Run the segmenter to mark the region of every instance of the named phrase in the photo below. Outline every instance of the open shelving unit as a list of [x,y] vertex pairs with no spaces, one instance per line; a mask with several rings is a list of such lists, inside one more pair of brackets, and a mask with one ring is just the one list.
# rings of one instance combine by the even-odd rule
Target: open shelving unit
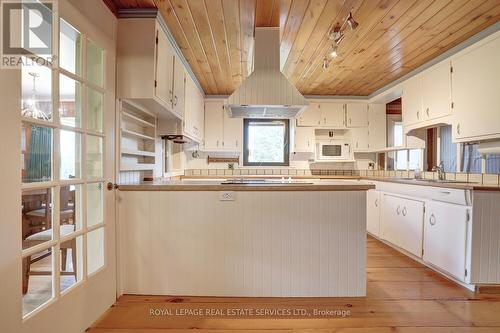
[[146,177],[153,177],[156,160],[156,137],[157,119],[155,115],[130,101],[124,100],[120,100],[119,106],[120,110],[120,165],[119,169],[120,175],[120,180],[129,182],[142,180]]

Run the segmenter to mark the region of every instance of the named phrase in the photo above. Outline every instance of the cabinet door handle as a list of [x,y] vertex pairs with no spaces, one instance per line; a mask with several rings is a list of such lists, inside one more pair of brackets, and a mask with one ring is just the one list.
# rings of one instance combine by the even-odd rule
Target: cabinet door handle
[[349,124],[352,124],[352,120],[353,119],[349,118]]
[[407,212],[407,210],[405,206],[402,211],[402,215],[405,216],[406,216]]
[[238,140],[235,141],[236,147],[238,147]]
[[400,209],[401,211],[399,204],[396,210],[398,216],[399,214],[400,216]]
[[174,98],[175,102],[174,101],[174,106],[177,106],[178,100],[178,98],[175,94]]
[[420,113],[418,110],[416,114],[418,120],[419,118],[420,120]]
[[434,226],[436,223],[436,219],[434,214],[431,214],[430,219],[429,217],[429,221],[430,225]]
[[356,144],[356,148],[358,148],[359,144],[357,140]]
[[326,124],[326,118],[324,118],[324,124]]
[[375,207],[378,207],[378,199],[376,199],[375,202]]
[[457,129],[457,134],[460,134],[460,123],[458,123],[457,126],[456,131]]
[[426,113],[428,117],[429,115],[429,109],[427,106]]
[[219,140],[217,140],[217,148],[219,145]]

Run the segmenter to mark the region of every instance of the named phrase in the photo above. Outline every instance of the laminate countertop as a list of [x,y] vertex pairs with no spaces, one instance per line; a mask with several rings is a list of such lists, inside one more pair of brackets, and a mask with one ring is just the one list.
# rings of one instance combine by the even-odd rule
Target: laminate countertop
[[[295,180],[312,180],[316,182],[319,181],[335,181],[341,180],[342,182],[349,181],[355,182],[361,180],[398,183],[401,184],[438,187],[456,189],[482,191],[500,191],[500,185],[494,184],[485,184],[470,182],[444,182],[412,179],[408,178],[388,177],[363,176],[335,175],[311,175],[307,176],[302,175],[298,176],[289,176]],[[214,179],[229,179],[238,178],[253,179],[251,178],[280,179],[284,176],[287,180],[288,176],[272,175],[238,175],[240,176],[228,175],[217,176],[182,176],[182,179],[191,181],[195,180]]]
[[352,181],[333,181],[305,180],[292,180],[291,182],[278,180],[266,180],[265,182],[249,183],[239,183],[223,184],[221,179],[204,180],[200,179],[184,179],[182,180],[160,180],[143,182],[130,184],[119,184],[118,189],[121,191],[364,191],[375,188],[375,185],[354,180]]

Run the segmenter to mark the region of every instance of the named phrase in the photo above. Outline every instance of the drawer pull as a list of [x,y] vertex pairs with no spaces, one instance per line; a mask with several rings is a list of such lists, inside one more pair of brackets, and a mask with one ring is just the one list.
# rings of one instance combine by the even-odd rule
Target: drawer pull
[[431,214],[430,219],[429,217],[429,221],[430,225],[434,226],[436,223],[436,219],[434,215],[435,214]]
[[407,212],[407,210],[405,206],[402,211],[402,215],[405,216],[406,216]]
[[452,193],[449,191],[440,191],[441,194],[445,194],[448,195]]

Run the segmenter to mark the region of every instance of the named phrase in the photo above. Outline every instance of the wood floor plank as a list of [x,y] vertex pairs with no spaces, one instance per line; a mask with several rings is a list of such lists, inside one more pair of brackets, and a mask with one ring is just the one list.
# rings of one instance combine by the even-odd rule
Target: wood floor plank
[[[279,298],[225,297],[125,295],[97,321],[89,331],[93,333],[133,333],[186,332],[194,330],[198,332],[320,332],[359,333],[363,332],[384,333],[421,333],[425,332],[444,333],[487,333],[500,332],[500,296],[492,294],[475,294],[371,237],[367,238],[367,297],[349,298]],[[235,310],[237,315],[231,315]]]

